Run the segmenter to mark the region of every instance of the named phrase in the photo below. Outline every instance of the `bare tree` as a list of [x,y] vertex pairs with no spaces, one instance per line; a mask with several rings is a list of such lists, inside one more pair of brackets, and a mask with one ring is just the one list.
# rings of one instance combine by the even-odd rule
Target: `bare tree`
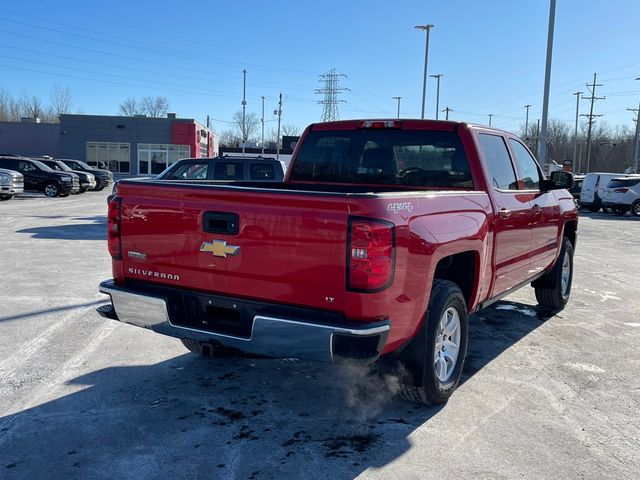
[[6,121],[11,120],[10,115],[10,103],[12,99],[9,93],[3,88],[0,91],[0,121]]
[[59,121],[59,116],[70,112],[72,104],[72,96],[69,87],[62,87],[55,85],[52,91],[50,99],[50,106],[51,114],[54,118],[54,121]]
[[238,111],[233,115],[233,120],[235,129],[239,132],[241,137],[243,141],[247,141],[253,137],[257,132],[259,124],[260,123],[255,113],[246,113],[243,123],[243,116],[242,111]]
[[226,130],[220,133],[220,144],[225,146],[232,147],[237,146],[242,139],[235,130]]
[[163,117],[167,114],[169,107],[169,100],[165,97],[157,96],[155,97],[142,97],[140,104],[140,109],[142,113],[150,117]]
[[37,95],[29,96],[27,92],[25,91],[19,100],[20,113],[20,117],[41,118],[45,112],[41,99]]
[[120,114],[124,116],[134,116],[140,114],[140,110],[139,108],[137,99],[133,97],[129,97],[120,104],[119,109]]
[[300,130],[298,126],[294,125],[283,125],[282,128],[282,134],[285,136],[299,136],[300,134]]

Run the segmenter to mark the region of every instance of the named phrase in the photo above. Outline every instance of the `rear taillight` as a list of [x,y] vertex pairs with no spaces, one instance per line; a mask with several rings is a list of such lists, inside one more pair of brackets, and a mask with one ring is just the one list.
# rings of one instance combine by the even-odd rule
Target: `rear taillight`
[[122,259],[121,241],[121,198],[115,197],[108,202],[107,234],[108,248],[110,254],[113,259],[120,260]]
[[626,188],[619,188],[612,191],[615,193],[625,193],[630,189]]
[[350,222],[348,248],[348,288],[353,291],[372,292],[383,290],[391,285],[393,278],[395,254],[395,238],[393,225],[387,222],[365,219],[352,219]]

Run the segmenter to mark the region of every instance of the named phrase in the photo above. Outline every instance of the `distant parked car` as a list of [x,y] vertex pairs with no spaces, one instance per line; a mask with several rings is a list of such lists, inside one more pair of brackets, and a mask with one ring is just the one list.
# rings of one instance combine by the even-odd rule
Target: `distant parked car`
[[80,188],[79,193],[83,193],[88,190],[92,190],[96,188],[96,180],[94,175],[90,173],[79,170],[73,170],[63,162],[59,160],[51,159],[38,159],[43,163],[49,167],[53,170],[71,172],[78,175],[80,183]]
[[91,167],[84,162],[76,160],[60,158],[58,159],[74,170],[78,170],[95,175],[96,185],[95,190],[99,191],[113,183],[113,175],[110,171]]
[[574,185],[569,191],[572,195],[577,208],[580,209],[582,205],[580,199],[582,186],[584,179],[584,175],[574,175]]
[[41,162],[37,160],[25,157],[12,157],[0,157],[0,167],[19,172],[24,176],[24,189],[39,191],[50,197],[67,196],[71,193],[77,193],[80,189],[79,177],[73,173],[67,172],[58,172],[53,170]]
[[172,165],[155,178],[161,180],[210,180],[264,182],[283,182],[285,169],[284,162],[269,157],[235,157],[223,156],[211,158],[193,158],[180,160]]
[[20,173],[16,171],[0,168],[0,200],[10,200],[16,195],[22,193],[24,189],[24,176]]
[[623,215],[630,210],[633,216],[640,217],[640,176],[627,176],[613,179],[609,182],[604,190],[602,201],[603,207],[610,207],[618,215]]
[[[602,207],[602,197],[604,193],[604,190],[608,183],[615,178],[622,177],[627,177],[628,175],[617,173],[606,173],[594,172],[592,173],[587,173],[584,178],[580,198],[581,206],[587,208],[592,212],[598,212]],[[609,209],[609,207],[604,208]]]

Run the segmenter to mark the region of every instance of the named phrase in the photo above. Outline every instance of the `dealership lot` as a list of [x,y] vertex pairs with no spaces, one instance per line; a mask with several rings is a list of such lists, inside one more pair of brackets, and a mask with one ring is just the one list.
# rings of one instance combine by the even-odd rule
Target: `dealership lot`
[[106,191],[53,199],[31,193],[0,205],[0,478],[372,478],[601,478],[632,479],[640,477],[640,348],[640,290],[639,219],[601,214],[581,214],[572,298],[564,312],[550,318],[536,310],[532,289],[526,288],[472,317],[469,354],[463,383],[445,407],[427,408],[405,403],[393,395],[396,385],[392,377],[383,381],[361,369],[309,364],[290,359],[201,358],[187,352],[177,340],[100,318],[93,309],[106,301],[97,291],[98,282],[110,277],[110,261],[106,249]]

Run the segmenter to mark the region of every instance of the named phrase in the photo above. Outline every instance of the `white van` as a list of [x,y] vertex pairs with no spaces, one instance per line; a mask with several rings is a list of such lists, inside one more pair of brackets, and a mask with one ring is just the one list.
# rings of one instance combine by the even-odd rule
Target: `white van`
[[602,206],[602,199],[604,195],[604,189],[612,179],[630,176],[628,175],[617,173],[607,173],[593,172],[591,173],[587,173],[584,179],[580,195],[580,203],[583,208],[588,208],[591,212],[596,212],[600,210]]

